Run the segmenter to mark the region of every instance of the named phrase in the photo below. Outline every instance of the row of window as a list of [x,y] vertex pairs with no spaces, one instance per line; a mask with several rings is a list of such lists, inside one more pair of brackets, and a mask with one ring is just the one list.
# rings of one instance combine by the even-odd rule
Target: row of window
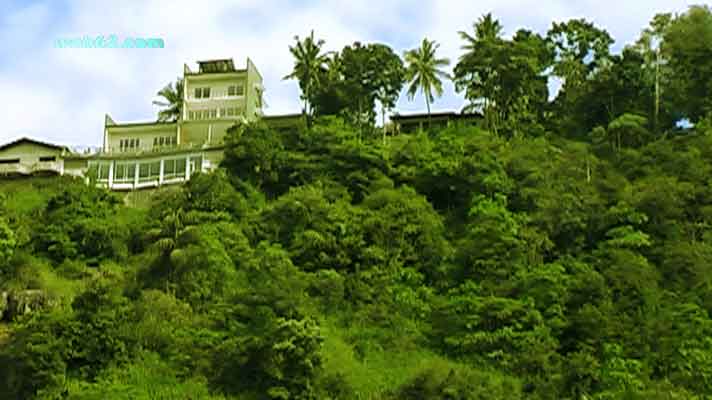
[[177,142],[177,137],[175,136],[168,136],[166,137],[154,137],[153,144],[154,147],[171,146],[176,146]]
[[[14,158],[12,159],[0,159],[0,164],[17,164],[21,163],[19,158]],[[46,156],[42,157],[39,157],[39,162],[52,162],[56,161],[56,156]]]
[[[194,90],[194,98],[199,99],[207,99],[211,97],[211,87],[196,87]],[[232,85],[228,86],[227,95],[230,96],[244,96],[244,85]]]
[[[131,183],[135,181],[136,166],[137,162],[117,162],[114,164],[113,177],[113,181],[117,183]],[[184,177],[186,172],[186,158],[167,159],[163,161],[164,165],[163,175],[164,179],[171,179]],[[152,161],[138,163],[139,173],[139,181],[144,182],[158,179],[160,175],[160,161]],[[99,180],[108,180],[110,167],[108,163],[102,163],[98,165],[97,175]],[[190,157],[190,172],[200,170],[202,162],[202,157]]]
[[[123,152],[127,151],[138,150],[140,146],[140,139],[134,138],[129,139],[120,139],[119,144],[119,149]],[[177,137],[173,136],[168,136],[164,137],[153,137],[153,147],[170,146],[177,146]]]
[[126,151],[134,149],[138,149],[140,146],[140,140],[136,138],[132,138],[130,139],[120,139],[120,151]]
[[209,109],[203,110],[189,111],[188,116],[188,120],[203,120],[220,118],[224,118],[235,117],[241,114],[239,112],[240,109],[236,107],[230,107],[232,108]]

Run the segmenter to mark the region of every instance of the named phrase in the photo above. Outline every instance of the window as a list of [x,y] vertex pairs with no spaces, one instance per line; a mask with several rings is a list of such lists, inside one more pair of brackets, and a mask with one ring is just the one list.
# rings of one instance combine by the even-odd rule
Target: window
[[211,119],[213,119],[217,118],[217,111],[216,109],[212,109],[208,111]]
[[160,174],[160,162],[151,162],[149,163],[141,163],[139,167],[139,179],[141,182],[145,182],[158,179]]
[[39,157],[39,161],[42,162],[52,162],[56,161],[56,157],[54,156],[47,156],[43,157]]
[[125,163],[116,163],[114,169],[114,181],[121,182],[133,182],[135,175],[135,164]]
[[97,174],[98,180],[108,180],[109,176],[109,174],[110,164],[106,163],[99,163],[97,166]]
[[141,179],[148,178],[150,174],[150,164],[145,163],[141,163],[139,167],[139,178]]
[[175,160],[170,159],[172,160],[164,160],[164,176],[167,177],[172,177],[175,173]]
[[210,97],[210,87],[205,87],[201,88],[195,88],[195,92],[194,90],[196,100],[197,99],[202,99],[200,98],[206,99]]
[[191,157],[190,160],[190,168],[191,174],[193,173],[202,171],[202,157],[198,156],[199,157]]
[[177,159],[175,160],[176,164],[176,171],[175,169],[176,174],[180,176],[184,176],[185,174],[186,160],[185,158],[180,158],[182,159]]
[[228,87],[228,96],[240,96],[244,95],[244,86],[242,85],[232,85]]
[[0,164],[13,164],[20,163],[20,159],[18,158],[16,159],[0,159]]
[[230,116],[236,116],[236,113],[237,109],[235,108],[228,108],[227,111],[227,115]]
[[193,111],[189,111],[189,118],[190,120],[194,120],[196,119],[195,116],[195,112]]
[[138,149],[140,146],[140,139],[136,138],[132,138],[130,139],[120,139],[119,144],[119,148],[122,152],[131,150],[132,149]]

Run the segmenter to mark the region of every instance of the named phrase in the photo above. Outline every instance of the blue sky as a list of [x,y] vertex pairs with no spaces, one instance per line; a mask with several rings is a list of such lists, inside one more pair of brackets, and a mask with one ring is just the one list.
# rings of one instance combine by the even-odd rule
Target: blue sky
[[[326,40],[325,50],[338,50],[354,41],[387,43],[399,53],[417,46],[424,36],[441,43],[440,54],[455,63],[460,53],[459,30],[471,31],[472,23],[485,13],[492,12],[504,26],[507,35],[523,27],[544,33],[552,22],[584,17],[609,31],[616,40],[615,51],[634,40],[657,12],[681,12],[696,1],[630,0],[626,1],[592,0],[546,0],[414,1],[311,0],[294,2],[273,0],[148,0],[107,2],[91,0],[29,1],[3,0],[0,21],[0,99],[1,143],[24,135],[67,145],[100,145],[106,112],[119,122],[154,120],[157,110],[151,103],[160,88],[181,75],[184,62],[195,68],[195,62],[202,59],[233,58],[240,68],[249,56],[264,76],[266,91],[266,114],[297,113],[300,109],[298,83],[280,79],[291,71],[292,61],[288,48],[295,35],[305,36],[314,28],[316,36]],[[87,35],[92,37],[111,34],[124,37],[159,37],[165,40],[165,49],[58,49],[53,47],[55,39]],[[451,83],[446,83],[444,96],[434,103],[433,110],[459,110],[465,103],[461,94],[456,94]],[[424,101],[419,95],[411,102],[402,94],[397,110],[404,113],[424,110]]]

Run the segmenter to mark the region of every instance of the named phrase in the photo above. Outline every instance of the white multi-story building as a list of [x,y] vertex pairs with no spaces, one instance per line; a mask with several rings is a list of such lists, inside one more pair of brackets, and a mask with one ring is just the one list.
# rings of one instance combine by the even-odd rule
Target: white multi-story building
[[96,177],[97,184],[115,190],[129,190],[182,182],[188,180],[192,174],[198,171],[207,171],[216,168],[223,156],[223,141],[228,129],[240,121],[252,121],[262,117],[262,78],[253,63],[248,59],[245,69],[236,69],[231,59],[198,62],[199,70],[193,73],[186,64],[184,70],[182,98],[182,113],[176,122],[117,123],[108,114],[105,118],[104,144],[101,152],[88,159],[87,167]]

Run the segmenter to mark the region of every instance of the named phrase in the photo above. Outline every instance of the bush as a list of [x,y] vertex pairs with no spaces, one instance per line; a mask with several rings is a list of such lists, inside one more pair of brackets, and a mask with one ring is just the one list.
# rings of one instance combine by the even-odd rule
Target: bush
[[463,366],[435,365],[419,373],[409,382],[403,385],[392,399],[433,400],[514,400],[523,398],[521,386],[517,380],[495,372],[475,371]]

